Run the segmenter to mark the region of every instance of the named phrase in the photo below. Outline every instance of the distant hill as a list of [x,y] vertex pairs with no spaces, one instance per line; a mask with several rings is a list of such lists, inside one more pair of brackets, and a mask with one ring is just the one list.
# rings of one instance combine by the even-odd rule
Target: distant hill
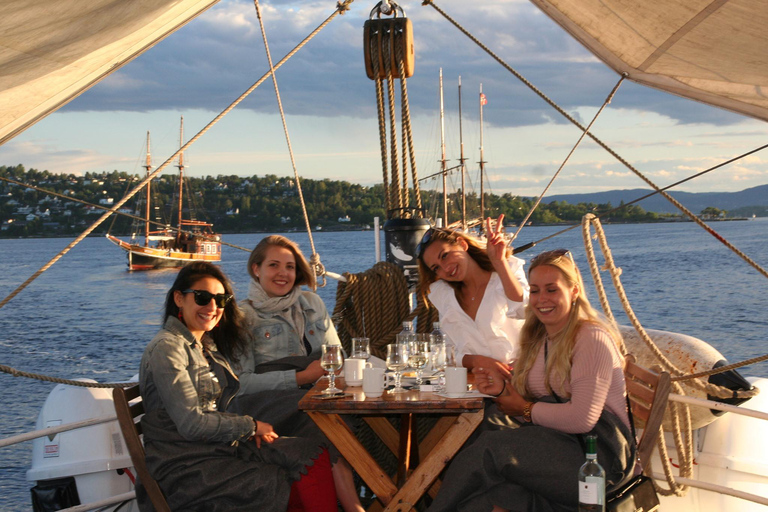
[[[713,207],[731,212],[746,207],[764,206],[768,209],[768,185],[763,185],[736,192],[717,192],[697,193],[670,191],[670,195],[692,211],[697,214],[706,207]],[[628,203],[653,191],[649,189],[631,189],[579,194],[566,194],[546,196],[542,202],[563,201],[571,204],[588,203],[605,204],[609,202],[615,207],[623,201]],[[677,209],[659,193],[638,203],[644,210],[660,213],[678,213]]]

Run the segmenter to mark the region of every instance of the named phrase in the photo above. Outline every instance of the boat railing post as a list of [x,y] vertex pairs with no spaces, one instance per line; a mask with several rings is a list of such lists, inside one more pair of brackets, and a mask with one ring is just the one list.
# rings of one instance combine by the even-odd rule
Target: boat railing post
[[374,217],[374,226],[375,248],[375,263],[381,262],[381,250],[380,227],[380,220],[378,216]]

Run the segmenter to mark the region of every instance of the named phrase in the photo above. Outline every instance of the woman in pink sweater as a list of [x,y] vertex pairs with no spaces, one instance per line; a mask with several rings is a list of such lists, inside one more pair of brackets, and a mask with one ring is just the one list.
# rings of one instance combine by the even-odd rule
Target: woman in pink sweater
[[449,469],[440,492],[430,510],[487,511],[519,510],[534,511],[574,510],[578,502],[578,469],[584,461],[583,434],[598,434],[598,460],[606,471],[606,485],[608,489],[619,485],[633,474],[635,446],[630,431],[625,399],[624,362],[615,342],[619,335],[614,325],[601,317],[588,303],[580,273],[568,251],[556,250],[543,253],[530,261],[529,273],[530,297],[521,334],[519,357],[512,377],[508,380],[493,368],[475,368],[476,383],[481,392],[495,396],[494,400],[502,411],[517,421],[519,427],[483,432],[475,442],[463,450]]

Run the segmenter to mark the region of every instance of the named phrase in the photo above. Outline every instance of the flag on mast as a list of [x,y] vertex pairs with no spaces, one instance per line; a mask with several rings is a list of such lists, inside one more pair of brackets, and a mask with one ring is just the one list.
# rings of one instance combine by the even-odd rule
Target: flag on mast
[[486,105],[487,103],[487,99],[484,93],[480,93],[480,104],[482,105]]

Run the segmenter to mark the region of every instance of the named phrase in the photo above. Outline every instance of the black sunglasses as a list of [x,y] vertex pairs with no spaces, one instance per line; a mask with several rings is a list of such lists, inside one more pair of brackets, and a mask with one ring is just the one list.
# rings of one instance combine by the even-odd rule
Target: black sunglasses
[[200,306],[205,306],[209,304],[213,298],[217,307],[218,308],[223,309],[233,298],[232,294],[223,293],[219,294],[213,294],[204,290],[199,290],[187,289],[182,291],[182,293],[193,293],[195,303]]
[[425,248],[429,243],[432,237],[435,230],[434,228],[429,228],[425,233],[416,248],[416,258],[418,259],[422,257],[422,253]]

